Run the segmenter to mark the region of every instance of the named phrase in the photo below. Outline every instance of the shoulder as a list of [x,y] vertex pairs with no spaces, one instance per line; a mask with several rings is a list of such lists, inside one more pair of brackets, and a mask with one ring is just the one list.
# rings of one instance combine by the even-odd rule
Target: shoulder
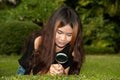
[[41,41],[41,36],[39,36],[35,38],[35,41]]
[[39,36],[35,38],[34,45],[34,49],[37,50],[38,49],[40,45],[42,40],[41,37],[42,36]]

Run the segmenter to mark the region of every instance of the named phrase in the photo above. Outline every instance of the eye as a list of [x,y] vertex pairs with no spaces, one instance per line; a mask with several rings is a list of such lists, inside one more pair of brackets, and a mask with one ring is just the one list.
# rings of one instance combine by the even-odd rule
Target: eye
[[71,37],[72,35],[72,33],[68,33],[67,36]]
[[59,30],[57,32],[58,34],[62,34],[63,32]]

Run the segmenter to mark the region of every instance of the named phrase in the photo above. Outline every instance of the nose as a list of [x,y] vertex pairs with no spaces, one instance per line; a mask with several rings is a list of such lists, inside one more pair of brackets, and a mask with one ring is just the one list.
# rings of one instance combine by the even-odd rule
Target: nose
[[66,35],[61,35],[61,40],[64,41],[66,40]]

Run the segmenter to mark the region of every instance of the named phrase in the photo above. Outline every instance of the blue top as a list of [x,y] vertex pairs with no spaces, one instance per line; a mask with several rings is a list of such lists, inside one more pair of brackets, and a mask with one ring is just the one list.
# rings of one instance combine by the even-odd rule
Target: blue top
[[21,65],[18,69],[17,73],[15,74],[20,75],[24,75],[25,71],[25,70]]

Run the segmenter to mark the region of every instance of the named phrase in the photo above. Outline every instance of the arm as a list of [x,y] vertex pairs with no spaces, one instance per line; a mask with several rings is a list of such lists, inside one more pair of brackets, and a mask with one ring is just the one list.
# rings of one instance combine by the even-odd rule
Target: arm
[[69,75],[78,75],[80,71],[79,61],[77,60],[76,59],[75,53],[74,52],[72,53],[73,59],[73,60],[70,67],[69,71]]
[[70,67],[68,67],[64,70],[65,74],[67,74],[68,75]]
[[29,65],[29,62],[31,55],[32,57],[33,51],[37,51],[41,42],[41,36],[39,36],[34,39],[32,35],[27,39],[26,43],[25,41],[26,46],[25,44],[25,49],[23,53],[25,53],[23,55],[19,60],[20,65],[24,68],[25,72],[25,74],[29,74],[30,70],[28,69]]

